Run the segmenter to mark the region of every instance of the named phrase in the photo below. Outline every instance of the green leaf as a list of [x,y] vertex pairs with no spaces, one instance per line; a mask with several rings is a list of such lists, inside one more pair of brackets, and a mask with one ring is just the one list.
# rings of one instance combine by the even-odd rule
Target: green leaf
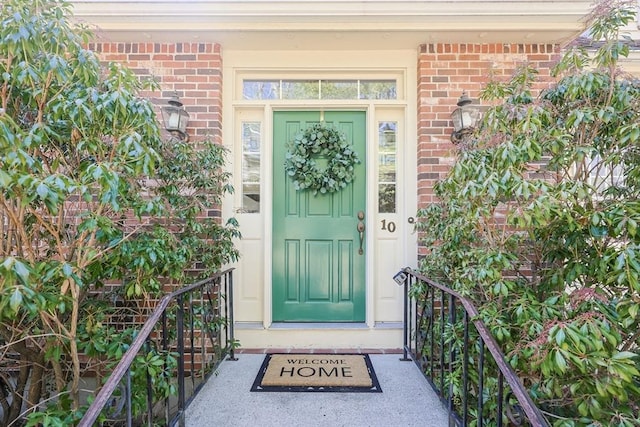
[[629,234],[633,237],[635,237],[637,234],[637,222],[631,218],[630,217],[627,221],[627,230]]
[[3,188],[8,188],[12,180],[11,181],[11,176],[5,172],[6,171],[0,169],[0,186]]
[[21,304],[23,299],[22,294],[19,289],[20,288],[15,288],[10,298],[10,302],[9,302],[11,309],[15,312],[17,312]]
[[565,359],[561,353],[560,351],[556,351],[554,360],[557,368],[561,373],[565,373],[567,369],[567,364]]
[[640,308],[640,304],[634,304],[632,303],[629,307],[628,311],[629,315],[632,319],[636,319],[638,312]]
[[621,360],[634,359],[639,357],[639,355],[635,353],[627,351],[621,351],[623,352],[618,352],[613,355],[612,358],[614,360]]
[[36,191],[40,198],[45,199],[47,196],[49,192],[49,188],[43,183],[40,183],[37,187]]
[[26,282],[29,276],[29,271],[26,265],[18,260],[15,260],[15,261],[13,265],[13,269],[18,276],[24,281]]

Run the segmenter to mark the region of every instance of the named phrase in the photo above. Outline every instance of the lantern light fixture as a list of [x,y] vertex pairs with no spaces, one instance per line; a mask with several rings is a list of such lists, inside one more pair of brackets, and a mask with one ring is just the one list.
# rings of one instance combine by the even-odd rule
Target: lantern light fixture
[[164,125],[166,130],[176,137],[176,135],[181,139],[187,139],[188,136],[186,130],[189,119],[189,114],[184,108],[182,102],[180,102],[177,92],[174,91],[168,102],[168,105],[162,106],[162,113]]
[[481,113],[479,107],[476,105],[472,105],[473,101],[464,90],[457,103],[457,108],[452,112],[451,117],[453,124],[453,131],[451,135],[451,141],[455,144],[462,142],[465,138],[473,132],[481,118]]

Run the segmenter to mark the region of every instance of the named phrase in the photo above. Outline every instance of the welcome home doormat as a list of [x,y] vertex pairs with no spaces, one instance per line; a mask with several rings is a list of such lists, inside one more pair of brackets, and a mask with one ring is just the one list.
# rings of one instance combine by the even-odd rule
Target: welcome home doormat
[[267,354],[250,391],[283,392],[382,392],[368,354],[275,354]]

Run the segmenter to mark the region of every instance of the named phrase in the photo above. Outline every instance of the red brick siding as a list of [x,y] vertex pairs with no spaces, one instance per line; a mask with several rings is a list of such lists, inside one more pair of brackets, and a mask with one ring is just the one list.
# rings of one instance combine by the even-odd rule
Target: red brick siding
[[[507,79],[520,64],[528,62],[540,71],[541,87],[549,80],[550,69],[559,55],[559,46],[550,44],[426,44],[420,46],[418,62],[418,103],[417,107],[418,121],[418,204],[420,208],[434,201],[433,185],[446,174],[455,156],[455,148],[450,141],[451,126],[450,115],[461,93],[465,90],[472,98],[477,98],[480,91],[490,78]],[[134,70],[141,77],[153,77],[160,83],[161,91],[143,94],[159,106],[163,105],[175,89],[191,116],[188,131],[193,141],[208,135],[218,143],[222,143],[222,61],[220,45],[211,43],[92,43],[88,47],[97,52],[103,60],[119,62]],[[208,216],[219,216],[219,211],[213,211]]]
[[[222,144],[222,58],[220,45],[213,43],[100,43],[89,43],[88,48],[98,54],[104,62],[118,62],[133,70],[141,79],[152,78],[159,82],[160,90],[141,94],[149,98],[159,108],[166,104],[173,91],[177,92],[181,102],[190,115],[187,131],[191,141],[197,141],[209,136],[216,143]],[[208,217],[220,217],[220,209],[215,209],[205,213]]]
[[[545,87],[551,79],[550,72],[559,55],[559,46],[548,44],[426,44],[420,46],[418,62],[417,112],[418,116],[418,144],[417,148],[418,170],[418,204],[420,209],[435,201],[433,189],[435,183],[445,176],[455,157],[455,147],[450,140],[452,130],[450,116],[460,95],[465,91],[473,98],[477,99],[480,91],[491,78],[505,80],[509,78],[518,66],[528,63],[539,70],[539,81],[537,89]],[[419,247],[420,255],[424,254],[425,248]]]

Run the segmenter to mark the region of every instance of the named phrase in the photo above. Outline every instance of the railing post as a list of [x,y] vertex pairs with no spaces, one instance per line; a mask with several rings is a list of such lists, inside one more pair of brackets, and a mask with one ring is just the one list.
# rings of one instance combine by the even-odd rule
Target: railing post
[[[454,401],[454,387],[453,380],[454,366],[456,357],[455,338],[452,336],[449,343],[449,353],[448,357],[449,371],[449,376],[450,376],[448,388],[448,406],[450,417],[455,414]],[[456,314],[455,299],[453,295],[449,295],[449,325],[451,329],[452,335],[455,335]],[[443,334],[446,329],[447,328],[443,328]]]
[[469,372],[468,366],[469,364],[469,314],[465,311],[463,315],[464,322],[463,343],[463,386],[462,390],[463,404],[463,412],[462,416],[463,420],[463,425],[467,424],[468,417],[469,411],[468,406]]
[[188,308],[187,312],[189,316],[189,330],[190,338],[189,336],[190,354],[190,369],[189,367],[192,389],[196,388],[195,387],[195,370],[194,372],[195,364],[195,326],[194,311],[193,296],[193,292],[188,294]]
[[131,387],[131,373],[130,369],[127,369],[125,382],[126,406],[126,427],[132,427],[132,403],[131,396],[132,392]]
[[498,374],[498,394],[497,399],[498,397],[497,420],[497,427],[503,427],[503,412],[504,390],[504,377],[501,371]]
[[177,299],[177,313],[176,317],[177,337],[178,365],[178,411],[180,423],[180,426],[183,427],[185,422],[184,414],[185,406],[185,365],[184,342],[184,307],[183,296],[179,295]]
[[201,307],[200,314],[200,322],[201,326],[199,335],[200,337],[200,355],[201,359],[200,368],[200,375],[205,379],[207,361],[206,342],[207,332],[206,332],[209,327],[206,318],[205,300],[204,296],[205,294],[204,289],[200,289],[200,293],[199,306]]
[[434,356],[435,342],[435,302],[435,289],[432,288],[430,294],[429,301],[430,299],[430,314],[429,312],[430,320],[429,342],[430,344],[429,362],[430,370],[430,377],[433,378],[434,376],[435,362]]
[[403,287],[404,297],[403,295],[404,300],[403,302],[404,306],[403,329],[403,358],[399,359],[402,361],[411,361],[408,355],[409,337],[409,284],[410,276],[405,274],[405,277]]
[[445,320],[445,293],[442,289],[440,292],[440,323],[441,327],[440,334],[440,345],[439,349],[440,363],[440,384],[439,388],[441,393],[444,394],[445,363],[445,337],[444,332],[446,323]]
[[477,413],[477,423],[478,427],[483,427],[483,422],[484,402],[482,397],[484,396],[484,365],[485,345],[483,340],[480,336],[478,339],[479,348],[478,371],[478,390]]
[[[161,342],[162,348],[165,353],[168,351],[168,343],[167,336],[168,338],[167,317],[166,310],[163,310],[161,319],[162,323],[162,335]],[[165,423],[168,425],[170,417],[170,399],[168,395],[165,399],[164,407]],[[170,375],[168,371],[166,374],[167,375],[166,380],[169,381],[169,377]]]
[[228,313],[228,323],[227,327],[229,330],[229,336],[230,342],[226,344],[230,346],[230,347],[228,360],[235,361],[239,360],[235,356],[234,319],[234,307],[233,284],[233,272],[229,271],[227,280],[225,280],[228,290],[228,305],[227,309]]
[[[418,300],[414,298],[413,299],[409,297],[408,300],[408,333],[410,357],[415,357],[416,362],[423,357],[421,346],[420,348],[420,337],[417,332],[422,319],[418,317]],[[409,285],[408,292],[411,292],[411,290],[418,282],[415,277],[408,277]],[[411,343],[412,338],[413,336],[413,343]]]
[[[146,370],[147,390],[147,426],[152,427],[153,423],[153,388],[151,375],[150,375],[148,370]],[[151,351],[151,346],[149,338],[147,338],[145,348],[145,352],[150,353]]]

